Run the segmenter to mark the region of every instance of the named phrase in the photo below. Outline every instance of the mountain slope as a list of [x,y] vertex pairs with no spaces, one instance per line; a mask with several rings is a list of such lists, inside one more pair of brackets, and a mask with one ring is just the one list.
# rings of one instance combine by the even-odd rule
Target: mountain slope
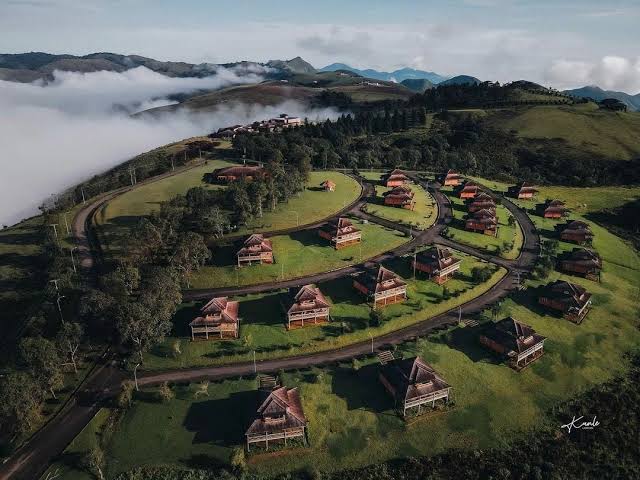
[[640,110],[640,93],[634,96],[623,92],[604,90],[597,86],[586,86],[578,89],[565,90],[563,93],[576,97],[586,98],[590,98],[594,100],[599,101],[609,98],[614,98],[626,104],[629,110],[636,111]]
[[299,56],[289,60],[271,60],[267,62],[267,66],[283,70],[287,70],[293,73],[302,73],[311,74],[316,72],[316,69],[314,67]]
[[475,77],[466,75],[459,75],[444,81],[439,84],[444,86],[449,85],[465,85],[478,84],[482,81]]
[[342,63],[333,63],[322,68],[318,71],[326,71],[347,70],[358,74],[364,77],[380,80],[401,82],[408,79],[425,79],[434,84],[438,84],[448,78],[433,72],[429,72],[405,67],[391,72],[383,72],[372,69],[367,69],[361,70]]
[[428,89],[434,88],[434,84],[426,79],[406,79],[399,83],[404,86],[415,92],[422,93]]

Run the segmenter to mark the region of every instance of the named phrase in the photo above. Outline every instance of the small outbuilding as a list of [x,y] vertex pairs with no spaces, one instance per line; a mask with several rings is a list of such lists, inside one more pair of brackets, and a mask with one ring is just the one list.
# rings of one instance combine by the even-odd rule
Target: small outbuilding
[[516,185],[508,187],[507,195],[514,198],[528,200],[533,198],[539,191],[532,186],[526,182],[522,182]]
[[290,290],[290,305],[287,314],[287,328],[290,329],[323,323],[330,321],[330,305],[318,287],[312,284],[308,284],[300,288],[296,293]]
[[455,272],[459,270],[462,261],[452,255],[450,249],[440,246],[436,246],[417,254],[412,262],[412,266],[417,270],[428,274],[430,279],[438,284],[443,284],[453,276]]
[[440,184],[444,186],[458,186],[463,182],[463,178],[460,174],[450,169],[443,174],[438,176],[437,179]]
[[548,308],[561,313],[563,317],[577,324],[581,323],[591,309],[592,303],[592,295],[582,286],[561,280],[559,280],[546,286],[538,298],[538,303]]
[[560,239],[563,241],[579,244],[579,245],[590,244],[594,236],[589,225],[583,221],[576,220],[565,223],[565,225],[559,227],[560,231]]
[[388,191],[383,194],[384,200],[384,204],[387,206],[392,206],[412,210],[415,206],[414,193],[410,187],[405,185],[401,185],[393,188],[393,189]]
[[406,291],[408,286],[403,279],[393,272],[380,265],[376,270],[369,270],[354,278],[353,283],[354,288],[366,296],[369,301],[371,301],[374,309],[405,301],[407,297]]
[[384,186],[390,187],[394,187],[406,184],[410,182],[410,178],[405,174],[405,172],[399,169],[395,169],[382,177],[382,182]]
[[237,266],[252,265],[253,263],[262,264],[264,263],[269,264],[273,264],[273,250],[271,240],[267,239],[261,234],[252,234],[245,240],[242,248],[237,253]]
[[545,203],[539,204],[537,206],[538,213],[544,218],[555,219],[560,219],[566,216],[569,211],[566,207],[564,202],[560,200],[557,199],[553,200],[547,200]]
[[578,275],[594,281],[599,281],[602,264],[601,258],[596,251],[583,248],[574,248],[572,251],[563,253],[559,260],[559,266],[562,271],[574,275]]
[[488,209],[482,209],[468,215],[465,221],[465,229],[471,231],[493,236],[497,236],[498,224],[496,213]]
[[336,219],[333,219],[318,229],[318,235],[322,238],[328,240],[335,249],[341,249],[361,242],[362,233],[359,229],[355,227],[349,219],[345,217],[340,217]]
[[214,297],[206,304],[201,309],[201,315],[190,322],[191,336],[192,340],[195,340],[197,336],[204,339],[217,338],[238,338],[239,328],[239,320],[238,316],[239,308],[239,302],[235,301],[229,301],[227,297]]

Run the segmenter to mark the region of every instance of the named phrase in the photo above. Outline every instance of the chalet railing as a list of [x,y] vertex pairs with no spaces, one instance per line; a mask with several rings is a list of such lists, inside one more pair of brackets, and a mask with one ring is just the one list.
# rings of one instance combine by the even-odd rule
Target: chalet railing
[[525,359],[529,356],[536,353],[538,351],[543,349],[543,345],[544,341],[543,341],[539,343],[521,353],[517,356],[517,362],[519,362]]
[[289,319],[292,320],[311,318],[317,317],[319,315],[327,315],[328,317],[329,312],[329,308],[318,308],[320,309],[306,310],[302,312],[293,313],[289,314]]
[[439,276],[443,276],[453,272],[459,269],[460,265],[459,263],[455,263],[451,265],[444,268],[439,271],[436,271],[435,274]]
[[387,290],[383,292],[375,294],[374,296],[376,300],[384,299],[389,297],[394,296],[401,294],[406,294],[406,288],[407,287],[403,286],[402,287],[398,287],[393,289]]
[[355,232],[353,233],[334,237],[334,241],[338,243],[351,240],[361,239],[361,232]]
[[424,403],[431,402],[444,398],[448,398],[449,394],[449,388],[432,393],[419,396],[405,402],[404,407],[405,409],[424,404]]

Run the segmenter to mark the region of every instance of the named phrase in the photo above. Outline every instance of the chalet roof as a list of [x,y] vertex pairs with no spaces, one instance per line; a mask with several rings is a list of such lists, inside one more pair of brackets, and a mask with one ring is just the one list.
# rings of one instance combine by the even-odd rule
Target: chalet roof
[[565,202],[561,200],[557,199],[552,199],[554,200],[547,200],[544,205],[545,205],[546,208],[555,207],[565,207]]
[[589,224],[585,222],[577,220],[573,220],[575,221],[570,221],[566,223],[564,230],[568,230],[585,231],[591,233],[591,228]]
[[358,281],[366,287],[369,292],[377,293],[382,292],[406,285],[406,282],[393,272],[380,265],[379,264],[377,271],[371,270],[364,273]]
[[421,252],[416,255],[416,261],[425,265],[431,265],[440,270],[450,266],[461,262],[461,260],[453,256],[450,249],[438,246],[435,246],[425,251]]
[[495,206],[495,200],[488,193],[480,191],[470,200],[471,203],[482,202],[492,202]]
[[264,168],[260,166],[231,166],[214,170],[211,174],[215,177],[222,176],[232,176],[237,177],[254,176],[263,172]]
[[395,169],[383,176],[384,181],[395,180],[409,180],[409,179],[405,172],[399,169]]
[[442,175],[444,179],[455,178],[462,178],[462,176],[458,173],[451,169],[450,169]]
[[344,217],[339,217],[339,218],[330,220],[330,221],[321,227],[321,229],[329,233],[334,237],[345,235],[352,233],[359,232],[360,230],[354,226],[348,218]]
[[602,261],[599,255],[594,251],[582,248],[574,248],[571,252],[567,252],[562,256],[562,260],[570,262],[576,264],[583,265],[589,267],[602,268]]
[[328,302],[318,287],[312,284],[302,286],[292,299],[292,304],[287,313],[293,313],[313,309],[326,308],[330,306]]
[[451,387],[436,372],[432,367],[425,362],[419,357],[407,359],[396,359],[389,362],[381,367],[381,373],[384,377],[393,387],[396,393],[396,397],[405,401],[427,394],[439,391]]
[[468,220],[472,220],[476,222],[481,223],[493,225],[497,225],[497,219],[496,215],[495,210],[485,209],[481,209],[472,213],[468,216]]
[[398,186],[393,188],[393,189],[383,193],[384,199],[394,199],[400,201],[406,202],[410,202],[414,197],[414,193],[409,186],[401,185],[403,186]]
[[216,325],[222,323],[237,323],[238,321],[239,302],[235,301],[229,301],[227,297],[214,297],[201,308],[201,312],[202,316],[196,318],[189,324],[192,326]]
[[591,298],[591,294],[582,286],[565,281],[559,280],[547,285],[542,296],[564,304],[566,311],[573,309],[582,309]]
[[[257,410],[257,417],[250,426],[245,434],[249,435],[279,432],[285,429],[305,426],[307,422],[303,410],[299,394],[297,388],[288,388],[283,386],[274,388],[272,391],[258,391],[260,404]],[[280,419],[280,421],[267,421],[270,419]]]
[[544,336],[537,334],[533,328],[510,317],[491,324],[482,334],[505,348],[505,352],[507,356],[513,356],[523,352],[535,345],[545,340]]
[[532,192],[534,193],[539,191],[533,186],[533,185],[526,182],[521,182],[513,186],[508,187],[508,190],[512,192],[519,193],[528,192]]
[[272,244],[270,240],[264,238],[263,234],[251,234],[244,242],[244,246],[238,251],[237,255],[241,256],[242,255],[259,253],[264,252],[272,252]]

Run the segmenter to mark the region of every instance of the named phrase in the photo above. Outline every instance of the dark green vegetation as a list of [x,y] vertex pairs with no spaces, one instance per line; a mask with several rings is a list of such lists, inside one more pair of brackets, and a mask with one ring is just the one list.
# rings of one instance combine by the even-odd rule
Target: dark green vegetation
[[564,91],[563,93],[580,98],[584,98],[591,99],[595,101],[601,101],[607,99],[616,99],[622,102],[627,106],[629,110],[634,111],[640,110],[640,93],[635,95],[631,95],[623,92],[604,90],[596,86],[588,86],[586,87]]

